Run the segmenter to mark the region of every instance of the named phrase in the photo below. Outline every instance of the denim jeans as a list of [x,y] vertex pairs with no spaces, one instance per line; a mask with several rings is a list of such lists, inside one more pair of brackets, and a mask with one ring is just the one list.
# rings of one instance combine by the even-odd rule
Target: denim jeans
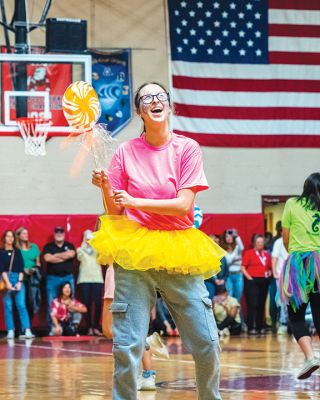
[[47,301],[48,307],[47,314],[48,324],[50,328],[52,327],[52,323],[50,313],[50,309],[52,301],[58,296],[58,292],[61,285],[68,282],[71,286],[72,292],[74,295],[74,278],[72,274],[67,274],[69,275],[63,276],[47,275],[46,283],[47,295]]
[[271,320],[273,325],[275,325],[279,319],[280,309],[278,305],[276,300],[276,296],[278,288],[276,279],[272,278],[269,288],[269,302],[270,300],[269,307],[269,311]]
[[276,279],[277,291],[276,295],[276,299],[278,306],[280,309],[280,315],[279,319],[280,325],[288,325],[288,315],[287,304],[283,303],[279,301],[279,289],[280,291],[279,284],[279,279]]
[[219,387],[220,363],[219,359],[220,351],[216,322],[213,315],[211,302],[204,284],[203,277],[177,274],[169,274],[165,271],[150,270],[146,271],[125,270],[115,265],[115,294],[111,309],[113,316],[113,352],[115,365],[113,379],[113,400],[137,400],[137,379],[142,355],[145,348],[145,340],[148,332],[150,312],[156,301],[156,291],[159,291],[166,303],[180,333],[183,342],[193,356],[195,363],[198,396],[199,400],[220,400]]
[[[30,321],[25,302],[26,292],[24,283],[22,282],[20,291],[7,291],[3,297],[4,307],[4,313],[6,329],[9,330],[15,330],[13,315],[13,299],[15,302],[18,313],[21,325],[21,330],[23,331],[26,329],[30,328]],[[11,285],[15,286],[19,280],[19,274],[12,272],[7,274]]]
[[208,292],[209,296],[209,297],[212,301],[215,294],[215,286],[214,281],[211,277],[211,279],[208,279],[204,281],[206,288]]
[[228,292],[231,297],[235,297],[238,301],[240,303],[241,303],[241,299],[243,292],[244,283],[243,279],[243,275],[240,271],[239,273],[233,274],[229,274],[228,279],[227,277],[226,285]]

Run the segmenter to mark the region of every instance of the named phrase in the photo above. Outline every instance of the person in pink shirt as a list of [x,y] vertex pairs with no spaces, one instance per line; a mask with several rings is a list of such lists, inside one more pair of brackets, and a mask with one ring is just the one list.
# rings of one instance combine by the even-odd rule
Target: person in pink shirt
[[105,215],[101,217],[101,227],[90,242],[97,252],[101,265],[114,261],[115,284],[114,300],[111,306],[113,317],[113,351],[115,362],[113,381],[113,398],[119,400],[136,398],[138,372],[148,330],[150,312],[156,301],[156,291],[161,293],[178,328],[184,343],[189,349],[195,361],[198,396],[199,400],[220,400],[219,385],[219,344],[216,324],[213,316],[211,303],[203,280],[219,273],[221,260],[225,253],[214,241],[193,226],[194,218],[193,206],[197,192],[208,189],[208,185],[203,169],[202,154],[198,142],[169,131],[168,121],[172,108],[169,94],[163,86],[157,83],[147,83],[139,87],[135,97],[136,109],[144,124],[143,133],[138,137],[123,143],[116,150],[107,173],[103,171],[93,171],[92,183],[102,189],[107,209]]

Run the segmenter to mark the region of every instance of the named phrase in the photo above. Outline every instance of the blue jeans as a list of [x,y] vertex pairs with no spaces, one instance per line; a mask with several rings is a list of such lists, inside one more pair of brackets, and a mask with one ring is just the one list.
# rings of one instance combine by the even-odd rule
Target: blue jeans
[[240,304],[243,291],[244,283],[243,279],[243,275],[240,271],[239,273],[233,274],[230,273],[227,279],[226,283],[226,287],[230,296],[235,297],[238,301]]
[[71,286],[73,296],[74,294],[74,278],[72,274],[67,274],[69,275],[63,276],[47,275],[46,283],[47,295],[48,310],[47,313],[48,324],[51,329],[52,326],[52,322],[50,314],[50,309],[52,301],[58,296],[58,292],[61,285],[68,282]]
[[212,300],[213,300],[215,292],[215,285],[213,279],[208,279],[204,281],[206,288],[209,294],[209,298]]
[[276,300],[276,296],[278,288],[276,279],[272,278],[269,288],[269,302],[270,300],[269,307],[269,311],[271,319],[273,325],[275,325],[279,318],[280,309],[278,305]]
[[[15,330],[13,315],[13,299],[15,302],[18,313],[21,325],[21,330],[23,331],[30,328],[30,321],[25,302],[26,292],[24,283],[22,282],[20,291],[7,291],[3,297],[4,309],[5,324],[7,330]],[[19,274],[13,272],[7,274],[10,282],[12,286],[15,286],[19,280]]]
[[202,276],[195,276],[176,274],[169,274],[165,271],[150,270],[146,271],[125,270],[115,265],[115,294],[111,309],[113,316],[113,352],[115,365],[113,379],[113,400],[137,400],[137,379],[142,355],[145,348],[145,341],[148,332],[150,312],[156,301],[156,291],[159,291],[167,306],[180,333],[183,343],[190,350],[195,362],[196,376],[199,400],[221,400],[219,389],[220,361],[219,362],[220,349],[216,323],[213,315],[211,303]]

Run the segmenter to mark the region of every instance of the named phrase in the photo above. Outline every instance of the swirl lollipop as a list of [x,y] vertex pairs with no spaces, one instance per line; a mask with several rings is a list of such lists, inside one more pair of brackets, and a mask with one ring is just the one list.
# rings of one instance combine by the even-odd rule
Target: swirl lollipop
[[71,84],[65,91],[62,101],[62,106],[65,117],[69,124],[71,126],[77,129],[86,132],[91,130],[98,120],[101,114],[101,109],[98,97],[92,86],[86,82],[78,81]]

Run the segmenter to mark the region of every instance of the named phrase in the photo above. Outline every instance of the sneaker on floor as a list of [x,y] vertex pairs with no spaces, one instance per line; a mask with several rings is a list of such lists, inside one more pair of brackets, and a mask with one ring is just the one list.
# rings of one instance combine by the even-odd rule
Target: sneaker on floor
[[277,331],[277,334],[280,335],[287,335],[287,326],[285,325],[280,325]]
[[9,339],[14,339],[15,337],[15,335],[14,330],[8,330],[6,338]]
[[305,360],[303,366],[299,372],[297,376],[297,379],[301,380],[308,379],[314,371],[316,371],[319,367],[320,369],[320,361],[318,358],[314,358],[310,360]]
[[223,336],[230,336],[230,330],[228,328],[224,328],[222,332],[223,332]]
[[147,337],[146,341],[149,346],[150,346],[150,350],[152,354],[160,358],[168,359],[169,357],[168,349],[157,332],[154,332],[153,334],[148,337]]
[[36,336],[35,335],[34,336],[30,329],[26,329],[24,334],[19,335],[19,339],[32,339]]
[[138,382],[138,390],[141,391],[152,391],[156,390],[156,385],[155,383],[156,379],[156,375],[155,371],[144,371],[139,375]]

